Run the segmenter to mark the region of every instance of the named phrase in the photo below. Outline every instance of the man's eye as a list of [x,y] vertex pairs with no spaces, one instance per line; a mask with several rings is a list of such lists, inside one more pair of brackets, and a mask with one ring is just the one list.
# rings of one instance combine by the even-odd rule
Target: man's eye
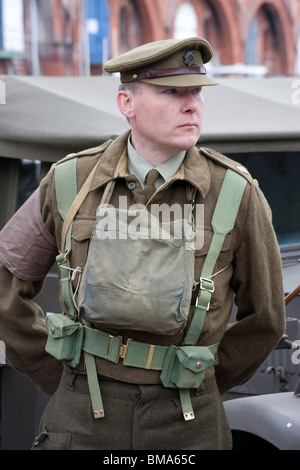
[[177,90],[175,89],[167,89],[166,92],[168,94],[176,94],[177,92]]
[[202,87],[198,87],[200,88],[197,88],[193,90],[193,94],[197,95],[201,93]]

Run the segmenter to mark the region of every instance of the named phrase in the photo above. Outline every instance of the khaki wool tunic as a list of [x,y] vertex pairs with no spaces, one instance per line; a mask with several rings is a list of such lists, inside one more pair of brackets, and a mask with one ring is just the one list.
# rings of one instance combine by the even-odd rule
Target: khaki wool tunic
[[[150,203],[159,204],[187,204],[186,184],[197,188],[196,204],[204,204],[204,245],[195,253],[195,282],[199,281],[202,266],[212,238],[211,220],[223,179],[229,167],[246,177],[247,183],[234,229],[226,238],[214,272],[222,271],[214,277],[215,289],[199,340],[198,345],[210,345],[220,341],[216,365],[207,370],[205,378],[211,377],[215,373],[218,386],[221,394],[231,388],[248,380],[274,348],[284,332],[285,314],[280,254],[272,225],[270,209],[257,184],[243,167],[219,153],[209,149],[199,149],[195,147],[187,151],[184,162],[175,176],[157,190]],[[8,360],[16,369],[29,376],[32,381],[49,395],[53,394],[59,383],[63,365],[44,351],[47,337],[44,314],[32,299],[42,290],[44,278],[54,261],[60,246],[62,225],[63,221],[57,210],[53,166],[29,202],[12,219],[0,234],[0,339],[5,342]],[[116,184],[110,203],[118,207],[119,196],[127,196],[128,206],[138,203],[146,204],[144,192],[136,176],[128,173],[126,158],[121,159],[128,137],[128,132],[115,140],[78,154],[77,181],[79,190],[95,165],[101,159],[93,180],[89,194],[80,208],[73,223],[71,262],[73,268],[85,266],[91,233],[95,222],[95,214],[107,182],[116,178]],[[97,358],[98,373],[110,378],[137,384],[160,383],[159,372],[123,366],[122,361],[116,364]],[[172,336],[156,335],[144,332],[106,329],[111,335],[122,335],[124,345],[128,339],[161,345],[180,344],[184,338],[185,329]],[[234,297],[237,308],[236,322],[228,327]],[[189,322],[192,317],[198,289],[193,294],[189,317]],[[85,373],[81,363],[77,369],[79,373]],[[64,312],[66,307],[60,298]]]

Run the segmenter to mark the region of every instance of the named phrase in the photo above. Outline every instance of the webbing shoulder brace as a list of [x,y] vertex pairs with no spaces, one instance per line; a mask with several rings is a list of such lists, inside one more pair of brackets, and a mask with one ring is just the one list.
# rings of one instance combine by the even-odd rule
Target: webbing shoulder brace
[[[201,272],[199,292],[192,321],[183,342],[183,347],[195,345],[200,335],[214,289],[214,283],[212,279],[214,267],[223,245],[226,235],[233,229],[240,204],[247,181],[243,176],[228,168],[225,176],[212,219],[213,237]],[[71,236],[72,222],[80,205],[88,193],[91,180],[94,174],[96,166],[77,195],[76,174],[76,157],[55,166],[55,180],[58,209],[65,222],[63,228],[62,235],[61,254],[56,258],[61,268],[61,285],[63,295],[71,316],[75,317],[77,313],[73,298],[70,267],[67,260],[71,250]],[[193,419],[194,416],[190,399],[189,388],[179,389],[183,413],[186,420]],[[95,385],[97,373],[90,353],[85,352],[85,357],[89,380]],[[91,394],[94,411],[102,407],[100,391],[95,394],[95,390],[91,390]],[[109,194],[113,191],[113,186],[108,185],[105,192]],[[216,352],[217,344],[208,347],[211,351]],[[135,367],[134,360],[131,365]]]
[[[68,307],[69,315],[73,318],[77,318],[77,309],[74,302],[74,296],[72,286],[72,270],[69,263],[69,258],[72,246],[71,242],[72,224],[78,210],[88,194],[92,180],[100,160],[98,162],[89,175],[79,192],[77,192],[77,180],[76,176],[77,158],[73,158],[60,163],[55,168],[55,186],[58,211],[64,221],[61,236],[61,247],[59,255],[55,258],[60,269],[60,276],[62,295]],[[103,196],[105,199],[108,193],[112,192],[115,181],[111,181],[107,186]]]
[[211,223],[213,230],[213,237],[201,272],[199,293],[197,298],[194,316],[186,336],[184,340],[184,344],[195,344],[198,338],[203,325],[206,313],[209,307],[211,297],[214,291],[214,283],[212,279],[213,271],[218,257],[221,251],[226,235],[233,229],[242,197],[247,181],[239,174],[231,170],[227,170],[219,195]]

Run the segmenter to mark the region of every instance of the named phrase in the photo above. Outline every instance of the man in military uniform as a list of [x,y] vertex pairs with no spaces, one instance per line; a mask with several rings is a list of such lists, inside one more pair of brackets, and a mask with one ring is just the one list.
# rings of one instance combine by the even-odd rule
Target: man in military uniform
[[[95,168],[86,196],[76,210],[72,222],[71,245],[67,268],[72,274],[76,322],[84,324],[85,338],[81,344],[83,351],[77,362],[57,359],[44,350],[48,335],[43,312],[32,300],[41,290],[44,279],[61,248],[63,219],[59,211],[55,179],[55,169],[74,159],[74,154],[53,167],[35,192],[1,232],[0,273],[0,339],[5,341],[8,359],[14,367],[26,375],[52,398],[41,422],[41,432],[32,446],[39,449],[231,449],[231,436],[220,396],[230,388],[248,380],[273,349],[284,332],[285,318],[280,256],[272,225],[270,209],[257,184],[244,167],[213,150],[195,147],[200,135],[204,106],[201,87],[217,84],[206,73],[204,64],[212,58],[211,45],[201,37],[181,40],[165,40],[144,45],[107,62],[103,68],[110,73],[120,72],[121,84],[117,99],[120,110],[130,123],[131,131],[101,146],[76,154],[76,179],[79,192]],[[157,252],[154,243],[143,260],[138,255],[134,239],[126,240],[125,250],[120,240],[109,240],[108,245],[99,242],[98,226],[93,230],[102,197],[111,181],[114,185],[108,205],[114,211],[126,200],[127,208],[137,204],[143,205],[148,213],[154,205],[168,204],[191,207],[193,217],[197,217],[196,207],[203,205],[203,243],[194,246],[192,282],[186,282],[189,276],[183,273],[182,284],[189,286],[180,302],[180,310],[188,298],[187,320],[168,329],[169,313],[163,304],[171,297],[169,284],[178,282],[182,266],[169,256],[164,258],[167,248]],[[227,170],[245,183],[234,226],[225,236],[211,275],[201,278],[213,237],[212,218]],[[186,335],[199,309],[198,301],[203,290],[209,297],[201,327],[194,342],[186,340]],[[159,281],[161,293],[144,300],[141,295],[146,285],[151,285],[159,273],[165,281]],[[194,368],[189,377],[195,378],[199,369],[203,377],[197,383],[186,381],[186,364],[190,359]],[[68,302],[61,294],[63,320],[72,316]],[[138,288],[130,290],[127,284],[133,280],[141,265],[144,275],[135,281]],[[237,307],[236,322],[228,326],[234,296]],[[94,392],[103,401],[103,410],[92,408]],[[156,181],[148,183],[147,174],[152,168],[158,171]],[[114,277],[121,276],[126,287],[112,286]],[[87,294],[93,275],[96,294]],[[87,264],[89,268],[82,276],[82,288],[77,278]],[[179,369],[172,365],[175,357],[181,361]],[[148,306],[151,322],[146,323],[146,313]],[[114,321],[125,312],[122,322]],[[108,310],[107,321],[104,313],[106,303]],[[144,265],[145,259],[149,261],[150,269]],[[206,363],[207,354],[214,358]],[[86,377],[91,369],[91,381]],[[53,325],[49,333],[56,331]]]

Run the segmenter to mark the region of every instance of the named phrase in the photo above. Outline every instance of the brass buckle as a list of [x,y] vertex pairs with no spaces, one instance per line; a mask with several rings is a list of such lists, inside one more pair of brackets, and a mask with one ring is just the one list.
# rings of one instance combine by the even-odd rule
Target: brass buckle
[[109,343],[106,356],[105,357],[106,360],[110,360],[110,356],[111,354],[112,348],[114,337],[111,335],[109,335]]
[[[215,289],[214,285],[214,281],[210,280],[212,279],[204,278],[200,278],[200,289],[203,290],[208,290],[208,292],[213,293],[214,293]],[[212,288],[208,289],[205,287],[203,287],[203,282],[209,283],[211,287]]]
[[[196,298],[195,307],[198,308],[199,297]],[[208,311],[210,308],[210,303],[209,301],[206,307],[206,311]]]
[[117,361],[116,360],[117,364],[121,358],[123,360],[123,364],[124,366],[126,365],[124,362],[124,361],[126,358],[128,347],[130,342],[134,340],[130,339],[132,338],[128,338],[126,344],[123,344],[123,338],[120,336],[117,337],[120,338],[120,346]]

